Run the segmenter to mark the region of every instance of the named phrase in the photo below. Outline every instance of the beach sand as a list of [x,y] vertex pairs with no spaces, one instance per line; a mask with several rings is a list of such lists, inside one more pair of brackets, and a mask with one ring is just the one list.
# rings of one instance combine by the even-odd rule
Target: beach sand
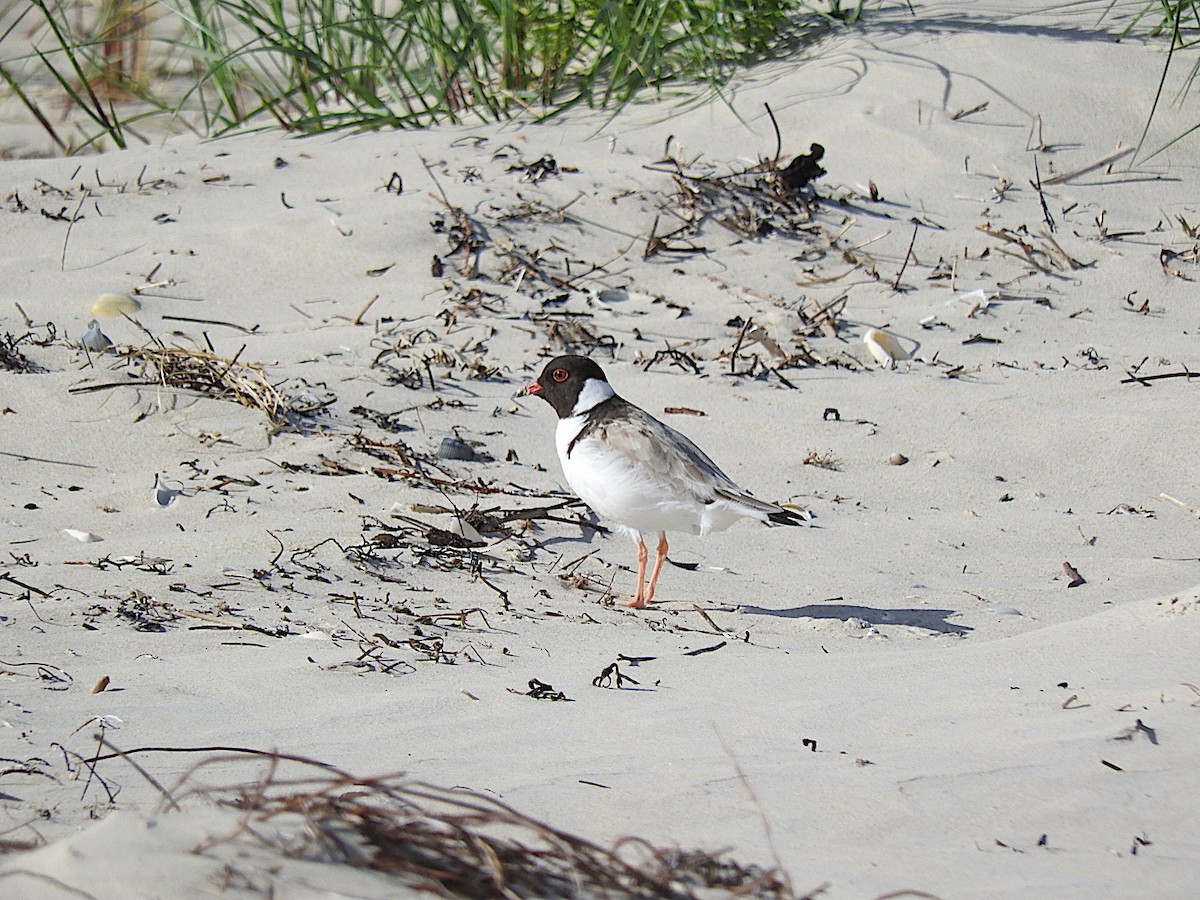
[[[854,899],[912,890],[939,897],[1195,897],[1200,890],[1195,751],[1200,738],[1200,462],[1196,439],[1198,302],[1196,140],[1098,165],[1137,144],[1165,57],[1163,44],[1105,38],[1087,18],[935,3],[892,12],[749,72],[718,99],[641,103],[614,115],[581,111],[543,125],[513,123],[304,139],[262,133],[203,143],[189,138],[97,156],[0,162],[0,348],[0,542],[0,893],[7,897],[394,896],[417,883],[342,862],[292,813],[259,820],[226,801],[262,782],[301,794],[324,769],[269,758],[273,751],[323,762],[353,776],[465,789],[605,848],[626,835],[785,873],[795,894]],[[571,500],[554,452],[552,411],[514,393],[560,351],[594,355],[618,391],[694,439],[740,485],[812,516],[807,529],[741,526],[702,539],[676,534],[654,608],[633,612],[610,601],[632,589],[632,546]],[[820,142],[826,176],[785,204],[754,169],[777,153],[773,113],[785,161]],[[98,296],[137,296],[136,314],[96,319],[113,350],[80,348]],[[895,335],[909,358],[880,367],[862,341],[871,327]],[[1186,130],[1187,115],[1163,105],[1145,147]]]

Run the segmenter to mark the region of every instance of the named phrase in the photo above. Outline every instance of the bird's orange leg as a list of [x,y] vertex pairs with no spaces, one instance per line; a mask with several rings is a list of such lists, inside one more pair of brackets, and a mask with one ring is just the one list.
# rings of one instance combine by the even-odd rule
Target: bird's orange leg
[[645,608],[649,598],[644,595],[643,588],[648,558],[648,550],[640,533],[637,538],[637,554],[638,566],[636,595],[630,598],[621,598],[621,603],[635,609]]
[[653,600],[656,584],[667,556],[668,550],[668,543],[665,532],[660,532],[656,555],[656,558],[645,597],[645,604],[649,604]]

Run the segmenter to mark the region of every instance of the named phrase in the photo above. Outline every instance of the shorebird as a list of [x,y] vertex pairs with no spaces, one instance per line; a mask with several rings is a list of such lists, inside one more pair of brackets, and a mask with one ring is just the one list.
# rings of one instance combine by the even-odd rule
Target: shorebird
[[[652,600],[668,551],[667,531],[683,531],[701,535],[726,529],[741,518],[753,518],[769,524],[802,525],[802,517],[777,505],[757,499],[734,482],[692,441],[616,393],[599,365],[589,358],[568,354],[549,361],[537,379],[522,389],[519,395],[535,395],[546,401],[557,412],[556,446],[564,474],[573,491],[603,519],[609,520],[635,541],[638,561],[636,593],[620,601],[633,608],[646,608]],[[647,538],[658,536],[655,561],[647,584]]]

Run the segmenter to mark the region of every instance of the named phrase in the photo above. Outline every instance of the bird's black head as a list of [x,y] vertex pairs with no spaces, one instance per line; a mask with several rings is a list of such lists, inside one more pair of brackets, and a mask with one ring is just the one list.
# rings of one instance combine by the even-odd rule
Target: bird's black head
[[[522,390],[521,394],[539,396],[550,404],[560,418],[567,418],[576,413],[585,411],[576,409],[582,394],[587,390],[589,395],[594,395],[597,403],[613,396],[613,392],[601,367],[591,359],[575,355],[565,355],[554,358],[546,365],[539,376]],[[588,409],[596,404],[590,403]]]

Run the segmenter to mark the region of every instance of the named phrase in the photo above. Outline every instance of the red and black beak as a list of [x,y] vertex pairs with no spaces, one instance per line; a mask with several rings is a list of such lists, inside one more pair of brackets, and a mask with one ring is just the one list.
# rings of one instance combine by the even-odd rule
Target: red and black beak
[[517,392],[515,396],[526,396],[539,394],[543,389],[541,384],[535,380],[522,388]]

